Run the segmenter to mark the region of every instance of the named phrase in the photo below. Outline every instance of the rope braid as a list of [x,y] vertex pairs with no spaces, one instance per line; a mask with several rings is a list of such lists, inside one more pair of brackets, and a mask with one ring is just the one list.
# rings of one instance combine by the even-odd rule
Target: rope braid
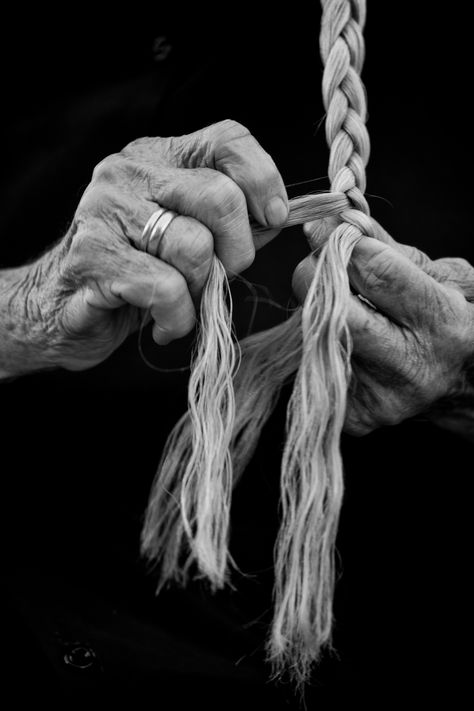
[[[289,225],[318,220],[309,239],[315,259],[315,273],[304,303],[284,324],[246,338],[240,344],[240,366],[234,373],[239,351],[231,336],[231,317],[225,273],[217,258],[203,296],[200,333],[190,381],[189,409],[170,434],[152,487],[142,534],[142,553],[158,568],[158,591],[171,580],[184,585],[191,575],[207,577],[214,589],[225,584],[229,565],[234,565],[228,552],[229,511],[232,485],[237,483],[254,451],[262,429],[275,406],[282,385],[297,371],[287,411],[286,439],[281,467],[281,524],[275,547],[274,617],[266,649],[276,677],[287,673],[300,689],[307,680],[324,646],[330,646],[335,573],[334,550],[343,493],[343,474],[339,443],[344,420],[349,382],[351,345],[346,316],[351,296],[347,267],[353,249],[362,236],[376,236],[365,195],[365,169],[371,148],[366,127],[366,99],[360,75],[364,59],[365,0],[322,0],[320,47],[324,68],[322,91],[326,114],[326,138],[330,150],[329,165],[330,193],[291,200]],[[329,223],[337,218],[337,224],[326,240]]]
[[365,190],[365,167],[371,150],[365,125],[366,107],[364,91],[360,76],[364,55],[362,28],[365,17],[365,2],[361,0],[324,0],[320,44],[324,64],[323,85],[323,100],[326,111],[326,138],[330,148],[329,169],[331,191],[344,193],[353,207],[340,213],[338,224],[322,248],[318,249],[320,229],[311,235],[310,243],[317,256],[316,268],[301,314],[302,343],[301,359],[287,411],[287,436],[282,460],[281,483],[282,520],[275,551],[274,619],[267,650],[277,677],[287,670],[298,686],[307,681],[313,664],[317,660],[324,645],[330,644],[333,613],[332,606],[335,577],[334,551],[343,493],[343,471],[339,443],[345,415],[347,394],[351,373],[350,362],[351,344],[347,324],[348,307],[351,296],[347,267],[353,248],[364,234],[373,234],[368,205],[363,194]]

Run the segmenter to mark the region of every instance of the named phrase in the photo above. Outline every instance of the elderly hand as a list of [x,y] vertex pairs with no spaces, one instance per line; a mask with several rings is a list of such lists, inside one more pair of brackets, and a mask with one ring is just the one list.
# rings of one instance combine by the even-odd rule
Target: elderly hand
[[[432,260],[415,248],[397,243],[374,221],[379,240],[364,237],[354,249],[349,266],[349,278],[354,291],[369,301],[373,308],[355,295],[351,296],[348,323],[353,341],[352,367],[353,375],[346,414],[345,430],[354,435],[363,435],[383,425],[393,425],[418,414],[425,415],[439,424],[474,439],[474,381],[470,375],[474,362],[474,294],[474,270],[465,260],[453,258]],[[298,298],[303,301],[314,270],[314,257],[309,257],[299,264],[293,276],[293,287]],[[304,228],[310,235],[311,223]]]
[[[287,219],[288,203],[283,181],[272,159],[242,125],[228,120],[183,137],[138,139],[117,154],[108,157],[98,165],[78,207],[68,234],[56,247],[32,264],[3,274],[1,286],[9,310],[2,315],[3,329],[14,346],[0,364],[4,377],[44,367],[61,366],[70,369],[83,369],[103,361],[139,324],[139,309],[149,309],[153,322],[153,337],[158,344],[165,344],[190,332],[196,319],[195,311],[215,252],[231,275],[240,272],[252,263],[256,249],[275,235]],[[140,239],[144,226],[158,205],[179,213],[168,226],[154,255],[140,251]],[[254,241],[249,223],[249,213],[263,226],[269,228],[264,237]]]

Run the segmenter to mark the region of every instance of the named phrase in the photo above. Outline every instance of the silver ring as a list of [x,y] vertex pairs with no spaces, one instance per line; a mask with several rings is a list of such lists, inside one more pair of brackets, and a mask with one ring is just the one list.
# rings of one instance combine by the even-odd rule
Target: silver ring
[[143,251],[148,251],[148,245],[150,237],[151,232],[158,219],[166,212],[165,208],[160,207],[157,211],[153,212],[144,227],[140,240],[140,246]]
[[177,217],[177,213],[170,210],[165,210],[155,220],[151,229],[147,244],[146,250],[147,252],[156,256],[158,252],[159,245],[163,237],[166,230],[174,218]]

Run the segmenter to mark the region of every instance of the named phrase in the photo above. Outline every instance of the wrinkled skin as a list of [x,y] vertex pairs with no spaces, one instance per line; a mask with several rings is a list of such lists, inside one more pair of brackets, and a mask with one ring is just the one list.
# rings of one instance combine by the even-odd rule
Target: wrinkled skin
[[[355,247],[349,265],[349,278],[355,294],[351,296],[348,322],[353,342],[352,368],[353,374],[346,413],[345,430],[352,435],[364,435],[383,425],[394,425],[408,418],[422,414],[448,428],[457,430],[474,440],[474,391],[472,375],[474,358],[474,268],[463,259],[449,258],[434,260],[415,248],[397,243],[374,221],[377,239],[365,237]],[[293,288],[298,298],[303,301],[314,271],[314,257],[309,257],[299,264],[293,276]],[[327,237],[335,223],[328,220],[324,233]],[[312,234],[312,222],[304,226],[308,235]],[[368,300],[370,304],[360,299],[358,294]]]
[[[138,139],[99,164],[79,204],[67,236],[33,263],[0,273],[0,377],[5,378],[56,366],[80,371],[104,360],[138,327],[145,309],[153,321],[153,337],[159,345],[188,334],[193,327],[202,290],[215,252],[231,276],[249,267],[258,248],[274,237],[287,218],[288,203],[283,181],[272,159],[242,125],[225,120],[184,137]],[[367,299],[374,308],[354,295],[351,299],[349,325],[353,340],[353,377],[346,417],[346,431],[356,435],[421,414],[474,438],[474,390],[472,383],[474,344],[474,269],[462,259],[431,260],[417,249],[396,243],[376,222],[378,240],[363,238],[354,250],[348,271],[354,291]],[[153,255],[141,250],[140,240],[143,227],[158,205],[177,212]],[[293,281],[296,296],[303,300],[315,266],[311,257],[298,266]],[[253,240],[248,215],[268,229],[259,241]],[[335,225],[328,219],[326,233]]]
[[[4,376],[55,366],[78,370],[93,366],[108,357],[139,324],[141,310],[148,309],[153,322],[153,336],[156,343],[163,345],[190,332],[194,325],[201,292],[206,281],[214,253],[218,255],[230,276],[240,272],[252,263],[256,250],[276,235],[287,219],[288,201],[283,181],[273,161],[243,125],[227,120],[186,136],[166,138],[141,138],[128,145],[119,153],[108,157],[95,168],[92,179],[79,204],[68,233],[60,243],[33,264],[2,274],[2,287],[8,295],[8,314],[2,318],[14,353],[3,354],[0,370]],[[158,205],[179,213],[167,228],[155,254],[140,251],[140,240],[145,224]],[[255,242],[250,229],[249,215],[267,228],[264,237]]]

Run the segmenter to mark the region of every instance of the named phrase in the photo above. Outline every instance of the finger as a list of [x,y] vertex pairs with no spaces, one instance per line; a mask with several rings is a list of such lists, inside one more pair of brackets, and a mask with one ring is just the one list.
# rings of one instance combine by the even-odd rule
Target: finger
[[434,290],[436,283],[407,257],[392,247],[372,238],[364,237],[355,245],[349,264],[348,271],[351,284],[357,292],[366,298],[381,311],[399,323],[410,326],[418,323],[426,318],[426,312],[436,301]]
[[127,189],[109,186],[111,167],[106,165],[96,175],[96,183],[88,201],[93,201],[94,205],[86,205],[90,209],[94,207],[108,227],[140,248],[140,236],[149,217],[158,206],[162,206],[179,214],[196,219],[213,233],[215,251],[229,273],[234,274],[243,271],[253,262],[255,251],[245,196],[237,184],[229,177],[218,171],[207,168],[183,169],[163,165],[157,166],[150,160],[139,162],[130,157],[121,155],[113,163],[113,175],[119,174],[122,183]]
[[[121,190],[113,189],[109,187],[101,189],[96,187],[89,199],[89,204],[92,200],[102,219],[96,221],[97,229],[105,233],[111,230],[118,236],[135,245],[137,249],[153,254],[180,271],[186,280],[193,299],[197,302],[208,275],[214,250],[214,242],[211,232],[203,225],[195,219],[178,215],[167,227],[161,237],[151,243],[143,244],[143,230],[152,214],[157,210],[158,205],[147,200]],[[106,249],[112,248],[109,240]]]
[[439,283],[455,288],[462,293],[467,300],[471,302],[474,300],[474,292],[473,281],[474,270],[471,264],[462,258],[444,258],[433,260],[416,247],[396,242],[383,227],[373,220],[377,238],[381,240],[406,256],[415,264]]
[[[425,318],[427,310],[431,306],[434,286],[433,280],[407,258],[390,247],[371,238],[364,237],[354,248],[348,270],[352,286],[381,311],[392,319],[404,325],[412,325]],[[310,255],[298,265],[293,274],[292,286],[297,299],[303,303],[315,272],[315,258]],[[365,311],[359,311],[359,315],[364,316],[364,323],[367,318]],[[372,320],[377,318],[375,311]]]
[[463,294],[467,301],[474,302],[474,268],[468,261],[463,258],[448,258],[437,259],[433,261],[433,270],[436,270],[436,280],[450,287],[455,288]]
[[243,192],[250,212],[261,225],[272,228],[282,228],[288,217],[288,198],[282,177],[271,157],[243,125],[231,120],[225,120],[188,135],[166,139],[160,138],[141,139],[130,144],[122,151],[122,155],[144,164],[159,166],[163,169],[165,161],[167,166],[187,169],[206,168],[218,171],[230,178]]
[[[354,351],[362,357],[377,361],[383,360],[391,355],[395,355],[399,349],[399,342],[403,338],[398,327],[390,322],[385,316],[361,301],[357,296],[351,295],[349,305],[347,321],[353,341]],[[292,284],[293,290],[299,302],[303,303],[314,275],[316,259],[311,254],[299,263],[294,272]]]
[[373,217],[372,220],[376,239],[390,246],[405,256],[417,266],[427,273],[432,275],[433,267],[433,262],[424,252],[413,246],[404,244],[397,242]]
[[210,126],[203,130],[185,138],[194,146],[193,159],[195,166],[196,154],[200,157],[201,165],[218,170],[232,179],[240,188],[244,194],[250,211],[257,221],[264,226],[276,228],[284,225],[288,217],[288,198],[282,177],[271,157],[251,134],[247,128],[235,121],[225,120]]
[[186,280],[189,291],[195,303],[198,303],[209,273],[214,253],[214,242],[212,234],[203,224],[193,218],[178,215],[167,227],[153,254],[179,271]]
[[[398,242],[373,218],[371,218],[374,232],[374,237],[378,240],[390,246],[407,257],[417,266],[430,275],[434,277],[435,264],[426,254],[414,246],[402,244]],[[320,246],[326,241],[335,227],[339,224],[341,220],[335,217],[330,217],[319,220],[304,223],[303,230],[310,243],[313,248]]]
[[143,309],[148,309],[154,321],[153,336],[158,344],[163,345],[186,335],[193,329],[196,319],[196,315],[192,299],[183,275],[173,267],[150,255],[125,247],[121,256],[120,263],[107,280],[110,293],[115,301],[110,301],[111,307],[116,307],[125,303]]
[[253,262],[255,251],[245,197],[242,191],[235,182],[222,173],[206,168],[186,169],[151,170],[149,182],[149,199],[178,213],[196,219],[212,233],[214,240],[214,249],[227,271],[233,274],[242,272]]
[[398,326],[394,324],[382,314],[361,301],[359,297],[351,294],[349,304],[347,322],[351,335],[353,354],[369,362],[376,363],[383,368],[389,362],[396,361],[401,352],[404,339],[403,334]]

